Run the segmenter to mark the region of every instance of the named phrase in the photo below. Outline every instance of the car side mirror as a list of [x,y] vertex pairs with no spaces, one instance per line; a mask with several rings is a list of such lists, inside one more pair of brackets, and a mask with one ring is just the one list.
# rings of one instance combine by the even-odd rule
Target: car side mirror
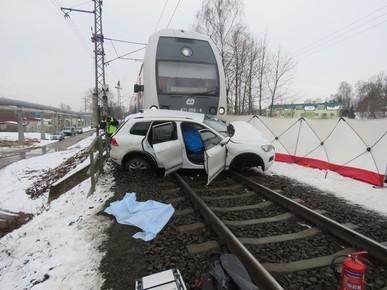
[[220,142],[220,145],[223,146],[227,144],[229,142],[230,138],[224,138],[226,139],[222,139]]
[[227,127],[227,131],[230,137],[234,136],[235,132],[234,126],[232,124],[228,124]]

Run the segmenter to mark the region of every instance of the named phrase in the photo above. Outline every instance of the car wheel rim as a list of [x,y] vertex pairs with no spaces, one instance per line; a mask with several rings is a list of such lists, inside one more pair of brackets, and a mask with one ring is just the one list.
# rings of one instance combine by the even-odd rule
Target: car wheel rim
[[135,172],[133,171],[147,170],[148,168],[148,167],[144,162],[137,160],[135,160],[129,163],[129,169],[128,167],[129,171]]

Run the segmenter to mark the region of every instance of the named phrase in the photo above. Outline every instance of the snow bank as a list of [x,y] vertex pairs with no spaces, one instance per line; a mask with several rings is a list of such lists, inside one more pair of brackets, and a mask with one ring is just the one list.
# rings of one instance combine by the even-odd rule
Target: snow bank
[[387,216],[387,188],[376,188],[369,184],[365,183],[346,177],[340,175],[329,170],[326,179],[325,177],[326,171],[322,170],[309,168],[298,165],[279,162],[275,162],[266,173],[271,174],[283,175],[297,180],[303,183],[309,184],[322,190],[330,192],[336,196],[342,198],[355,204],[358,204],[367,209],[376,211],[383,215]]
[[46,171],[54,168],[89,145],[95,137],[91,136],[86,138],[64,151],[56,152],[18,161],[0,170],[0,182],[2,189],[0,192],[0,208],[12,211],[20,211],[35,214],[42,211],[47,200],[47,194],[39,198],[32,200],[25,192],[42,173]]
[[[39,140],[31,146],[22,146],[23,148],[32,147],[38,147],[46,145],[58,141],[56,140],[41,140],[41,133],[39,132],[24,132],[24,138],[27,139],[35,139]],[[0,132],[0,140],[9,141],[17,141],[18,139],[18,132]],[[47,139],[49,135],[51,134],[45,133]]]
[[0,241],[1,246],[0,259],[0,289],[49,289],[99,289],[103,281],[98,269],[103,253],[99,252],[98,248],[105,238],[104,232],[110,223],[108,218],[96,215],[102,210],[104,203],[112,194],[108,189],[114,181],[111,176],[106,176],[98,181],[96,192],[87,199],[87,195],[90,185],[90,179],[88,179],[51,203],[49,210],[45,211],[20,228],[5,236]]

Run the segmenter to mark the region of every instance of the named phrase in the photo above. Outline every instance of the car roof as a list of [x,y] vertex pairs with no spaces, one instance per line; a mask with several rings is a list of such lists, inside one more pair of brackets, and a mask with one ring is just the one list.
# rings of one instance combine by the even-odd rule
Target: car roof
[[179,119],[192,120],[198,122],[202,122],[204,119],[205,115],[200,113],[195,113],[180,111],[173,110],[155,109],[151,109],[145,111],[141,113],[132,114],[127,117],[130,119],[153,119],[157,118],[168,119]]

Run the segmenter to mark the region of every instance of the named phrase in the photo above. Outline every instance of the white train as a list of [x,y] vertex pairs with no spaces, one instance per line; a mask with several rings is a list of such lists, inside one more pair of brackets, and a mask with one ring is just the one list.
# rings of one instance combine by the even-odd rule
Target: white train
[[134,87],[134,94],[131,101],[130,110],[132,112],[153,108],[178,110],[216,115],[225,115],[227,106],[224,71],[221,58],[215,45],[209,37],[200,33],[181,30],[166,29],[153,34],[150,38],[146,50],[143,64],[140,71],[137,82]]

